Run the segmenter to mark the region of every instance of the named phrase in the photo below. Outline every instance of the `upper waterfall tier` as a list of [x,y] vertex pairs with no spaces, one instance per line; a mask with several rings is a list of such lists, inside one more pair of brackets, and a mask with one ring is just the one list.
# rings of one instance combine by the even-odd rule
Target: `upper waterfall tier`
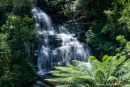
[[49,29],[52,25],[50,17],[39,8],[38,7],[34,7],[36,8],[32,9],[33,17],[35,21],[35,28],[39,27],[40,25],[41,27],[41,28],[45,29]]
[[55,30],[52,24],[51,20],[48,15],[39,8],[37,7],[36,7],[32,9],[33,16],[35,21],[34,25],[37,30],[37,35],[38,33],[40,37],[45,45],[45,46],[39,43],[39,44],[35,50],[39,51],[38,52],[38,57],[37,55],[38,60],[36,61],[38,61],[37,66],[38,64],[38,73],[40,74],[44,74],[49,71],[53,69],[54,66],[59,65],[64,65],[72,60],[77,60],[87,62],[90,55],[90,49],[86,43],[82,43],[77,40],[74,33],[73,34],[68,31],[69,30],[62,26],[59,26],[59,28]]

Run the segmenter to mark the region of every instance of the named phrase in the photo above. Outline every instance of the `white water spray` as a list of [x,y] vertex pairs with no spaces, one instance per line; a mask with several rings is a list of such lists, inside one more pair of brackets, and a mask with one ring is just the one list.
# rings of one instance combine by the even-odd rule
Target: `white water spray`
[[82,43],[78,41],[76,37],[74,37],[75,35],[70,33],[65,27],[61,26],[59,28],[57,33],[52,26],[51,20],[47,14],[37,7],[36,7],[32,9],[33,16],[35,21],[35,27],[37,30],[37,34],[41,36],[42,38],[42,40],[45,45],[40,44],[40,48],[38,52],[38,74],[44,74],[50,71],[54,66],[59,65],[63,65],[70,62],[72,60],[77,60],[87,62],[90,55],[89,48],[87,44]]

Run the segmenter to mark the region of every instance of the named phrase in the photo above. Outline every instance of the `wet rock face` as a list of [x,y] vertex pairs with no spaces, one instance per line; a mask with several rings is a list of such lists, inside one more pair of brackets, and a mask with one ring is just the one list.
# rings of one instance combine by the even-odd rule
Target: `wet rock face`
[[50,35],[48,36],[49,38],[49,44],[51,49],[55,49],[62,46],[62,39],[57,37],[57,35]]
[[52,87],[40,81],[36,81],[38,82],[34,83],[32,87]]

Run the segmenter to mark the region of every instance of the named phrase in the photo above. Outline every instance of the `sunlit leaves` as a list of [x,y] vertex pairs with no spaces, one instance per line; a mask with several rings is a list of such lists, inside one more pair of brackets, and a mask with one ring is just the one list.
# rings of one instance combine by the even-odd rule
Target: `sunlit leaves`
[[[51,79],[47,79],[48,81],[57,82],[64,84],[66,85],[61,85],[60,87],[68,86],[71,85],[75,85],[75,87],[81,87],[78,85],[81,85],[87,87],[99,87],[101,86],[106,87],[104,86],[112,87],[121,86],[129,84],[129,79],[130,75],[129,70],[130,70],[129,66],[130,62],[129,60],[125,61],[126,60],[125,56],[120,56],[118,53],[118,56],[108,56],[106,55],[104,56],[102,61],[101,62],[96,59],[95,57],[91,56],[89,60],[91,63],[91,69],[88,67],[87,66],[85,63],[75,60],[71,61],[74,62],[68,65],[70,66],[66,67],[61,67],[57,66],[55,70],[51,72],[54,76],[58,76],[58,77]],[[86,68],[83,67],[86,66]]]
[[7,40],[6,42],[7,38],[6,35],[5,35],[2,33],[0,33],[0,80],[2,76],[6,74],[9,70],[10,63],[11,61],[10,62],[11,58],[10,50]]

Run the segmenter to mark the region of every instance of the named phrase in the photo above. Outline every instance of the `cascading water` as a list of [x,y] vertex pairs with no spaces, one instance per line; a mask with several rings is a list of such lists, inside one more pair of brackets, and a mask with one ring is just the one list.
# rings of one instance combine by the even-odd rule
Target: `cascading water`
[[37,33],[40,37],[41,41],[46,45],[39,44],[38,55],[38,74],[43,75],[51,70],[52,70],[53,67],[57,65],[64,65],[72,60],[77,60],[87,62],[90,55],[90,53],[88,45],[83,43],[79,42],[75,36],[75,34],[70,33],[65,27],[61,26],[56,30],[52,27],[51,18],[50,20],[49,16],[40,9],[37,7],[36,7],[32,9],[33,16],[35,21],[35,28],[37,29]]

